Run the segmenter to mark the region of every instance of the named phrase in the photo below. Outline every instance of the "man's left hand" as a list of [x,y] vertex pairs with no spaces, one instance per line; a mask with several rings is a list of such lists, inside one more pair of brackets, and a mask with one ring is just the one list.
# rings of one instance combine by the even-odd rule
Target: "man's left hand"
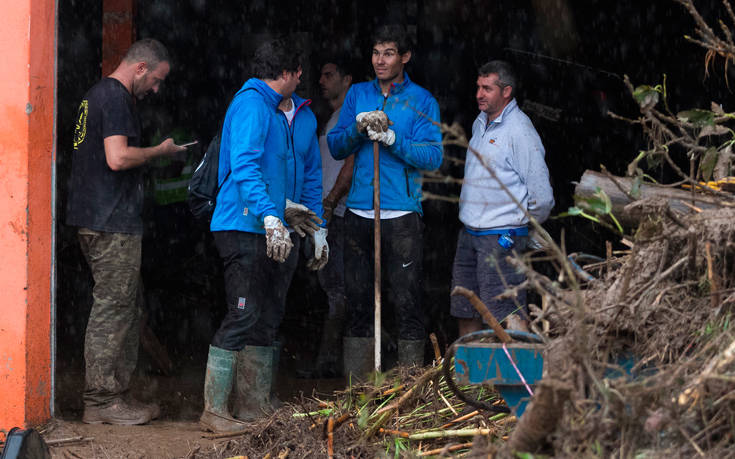
[[369,138],[374,141],[379,142],[386,146],[390,146],[394,144],[395,140],[395,133],[392,129],[388,129],[385,131],[376,131],[369,127],[368,126],[367,133]]
[[314,256],[307,261],[307,267],[312,270],[320,270],[328,263],[329,248],[327,242],[327,236],[328,232],[326,228],[321,228],[312,234],[315,248]]
[[315,213],[305,206],[301,204],[295,203],[287,199],[284,214],[284,218],[287,224],[296,231],[299,236],[304,237],[307,233],[311,234],[320,229],[320,225],[323,221]]
[[372,129],[375,131],[384,131],[388,129],[388,126],[392,124],[385,113],[385,112],[378,110],[368,112],[361,112],[356,115],[356,125],[358,132],[365,134],[368,129]]

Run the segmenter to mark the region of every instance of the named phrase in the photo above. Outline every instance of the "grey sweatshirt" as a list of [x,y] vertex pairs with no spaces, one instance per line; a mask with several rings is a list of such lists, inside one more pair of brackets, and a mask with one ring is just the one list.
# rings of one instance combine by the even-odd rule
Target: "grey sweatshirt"
[[465,175],[460,197],[459,218],[464,225],[473,229],[500,229],[524,226],[529,221],[492,177],[483,164],[471,150],[479,153],[485,164],[491,166],[498,178],[529,213],[540,222],[546,221],[554,204],[553,192],[550,184],[548,169],[544,160],[545,150],[531,121],[519,108],[513,98],[497,118],[488,125],[486,113],[481,112],[473,124],[472,135],[465,165]]

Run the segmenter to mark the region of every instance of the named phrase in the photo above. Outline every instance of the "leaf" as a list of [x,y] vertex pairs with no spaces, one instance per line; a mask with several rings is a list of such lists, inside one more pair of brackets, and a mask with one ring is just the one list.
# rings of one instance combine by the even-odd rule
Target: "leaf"
[[609,214],[612,208],[611,202],[609,198],[603,190],[598,187],[597,186],[595,191],[591,197],[582,199],[582,201],[589,210],[598,215],[605,215]]
[[630,163],[629,164],[627,168],[627,176],[631,176],[635,175],[638,168],[638,163],[644,158],[645,158],[648,153],[647,151],[641,150],[636,158]]
[[713,101],[711,103],[711,110],[716,114],[719,116],[725,114],[721,104],[718,104]]
[[706,110],[698,109],[693,109],[684,111],[678,113],[677,117],[680,121],[684,122],[688,122],[700,127],[707,126],[713,126],[715,116],[714,112]]
[[630,191],[629,193],[633,198],[638,199],[640,198],[641,192],[642,175],[636,175],[633,179]]
[[711,178],[719,156],[718,150],[714,147],[709,147],[705,153],[703,158],[700,163],[700,170],[702,177],[703,181],[709,181]]
[[659,167],[662,163],[664,158],[660,155],[650,154],[646,157],[646,163],[649,169],[653,169]]
[[367,410],[362,410],[359,414],[357,422],[358,426],[362,429],[366,429],[368,421],[370,415],[369,410],[365,409]]
[[648,85],[640,85],[633,91],[633,96],[640,106],[642,108],[650,108],[656,105],[660,98],[660,91],[659,87],[652,87]]
[[574,206],[569,208],[567,212],[560,213],[557,217],[580,216],[583,212],[583,210],[578,207]]
[[698,139],[706,136],[716,136],[725,135],[731,132],[730,128],[717,124],[707,125],[702,128],[698,135]]

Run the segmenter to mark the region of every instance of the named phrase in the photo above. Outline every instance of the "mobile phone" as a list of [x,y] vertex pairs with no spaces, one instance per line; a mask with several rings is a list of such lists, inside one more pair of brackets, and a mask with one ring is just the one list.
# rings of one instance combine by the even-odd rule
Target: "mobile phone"
[[196,140],[194,141],[180,145],[179,146],[183,147],[187,147],[192,146],[196,144],[198,144],[198,140]]

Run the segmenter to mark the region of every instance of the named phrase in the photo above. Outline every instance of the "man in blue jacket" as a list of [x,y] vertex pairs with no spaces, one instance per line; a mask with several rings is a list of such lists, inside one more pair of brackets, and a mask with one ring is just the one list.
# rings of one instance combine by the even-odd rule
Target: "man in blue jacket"
[[442,159],[441,139],[438,104],[429,92],[411,81],[404,69],[411,57],[410,39],[403,27],[394,25],[381,28],[373,38],[372,62],[376,80],[353,85],[346,96],[337,125],[328,134],[329,149],[336,160],[354,155],[354,170],[352,183],[346,203],[348,210],[345,215],[345,280],[348,311],[343,350],[345,375],[364,376],[372,368],[373,336],[373,217],[373,142],[379,142],[381,239],[382,267],[390,284],[390,298],[396,309],[399,334],[398,349],[399,365],[423,364],[425,321],[421,300],[422,284],[423,230],[421,199],[421,170],[433,170],[440,166]]
[[[326,229],[317,225],[323,212],[321,201],[321,162],[316,131],[316,120],[306,101],[293,94],[302,74],[299,51],[283,40],[275,40],[259,46],[252,61],[253,78],[249,79],[235,96],[228,109],[222,129],[218,176],[222,184],[210,227],[219,253],[224,262],[227,313],[210,346],[204,390],[204,409],[200,422],[205,429],[220,432],[243,430],[243,422],[262,416],[269,409],[274,356],[273,344],[285,310],[286,294],[298,260],[299,238],[289,234],[286,224],[299,234],[310,233],[315,240],[315,254],[310,263],[319,269],[327,260]],[[237,389],[234,420],[226,407],[232,389],[237,370]]]

